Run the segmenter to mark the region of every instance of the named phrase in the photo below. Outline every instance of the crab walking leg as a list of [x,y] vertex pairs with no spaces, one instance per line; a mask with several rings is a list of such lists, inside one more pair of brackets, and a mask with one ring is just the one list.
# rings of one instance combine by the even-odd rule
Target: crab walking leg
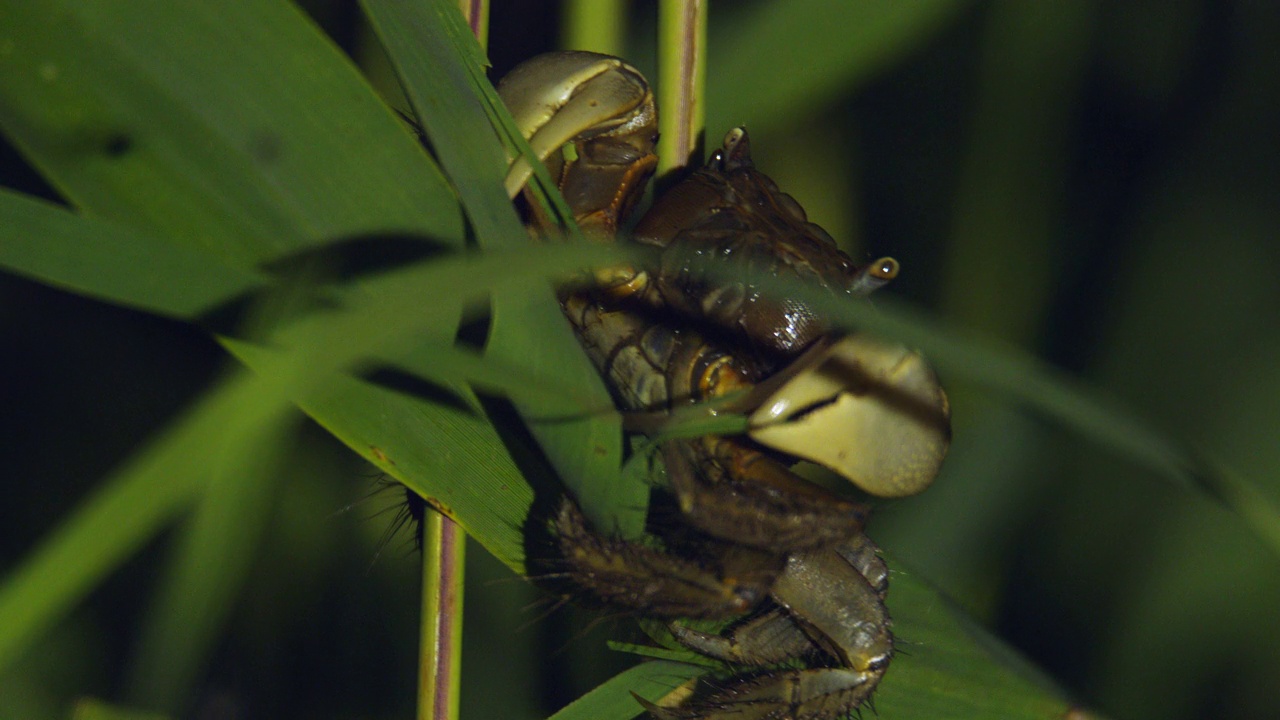
[[698,439],[663,443],[663,457],[669,481],[686,522],[711,536],[776,552],[780,549],[801,550],[838,544],[862,531],[867,513],[866,506],[842,498],[797,476],[780,462],[740,443],[714,436]]
[[792,554],[788,559],[785,569],[773,586],[772,595],[776,602],[788,610],[816,644],[824,649],[846,667],[862,672],[878,670],[886,666],[892,654],[892,637],[889,629],[890,617],[879,595],[865,577],[838,552],[827,550]]
[[886,596],[889,583],[887,563],[879,555],[879,550],[871,540],[866,535],[858,535],[853,537],[847,542],[836,547],[835,551],[863,576],[882,601]]
[[[729,637],[717,637],[682,628],[672,630],[678,640],[696,651],[725,660],[764,665],[795,656],[796,634],[783,620],[802,630],[808,641],[833,657],[841,667],[768,672],[729,684],[675,708],[646,707],[658,720],[691,720],[695,718],[746,720],[804,720],[839,717],[857,707],[868,698],[888,666],[892,651],[891,623],[878,591],[844,555],[861,562],[875,549],[864,537],[840,548],[793,554],[772,589],[772,597],[787,613],[768,613],[738,628]],[[769,648],[771,641],[788,647]]]
[[763,665],[779,663],[814,653],[815,647],[806,634],[784,610],[777,608],[737,625],[725,635],[717,635],[698,631],[677,623],[670,623],[669,629],[675,639],[693,651],[730,663],[746,665]]
[[844,668],[821,669],[788,671],[747,681],[727,690],[728,697],[721,699],[718,711],[685,717],[690,718],[697,717],[709,720],[811,720],[843,717],[863,703],[871,694],[883,673],[883,668],[871,671],[860,671]]
[[650,616],[669,618],[683,617],[709,619],[726,618],[746,612],[762,600],[782,567],[781,562],[766,554],[750,551],[726,554],[717,566],[664,553],[640,544],[603,536],[591,530],[577,505],[565,497],[553,524],[564,561],[564,574],[578,586],[589,589],[600,602]]
[[[862,672],[884,668],[892,653],[892,639],[888,628],[890,620],[877,591],[840,551],[825,551],[793,554],[772,589],[773,598],[783,609],[768,612],[737,627],[727,635],[711,635],[673,624],[672,634],[690,649],[725,661],[756,665],[776,663],[820,647],[846,667]],[[874,548],[865,538],[859,537],[851,546]]]
[[712,696],[670,708],[660,707],[637,697],[656,720],[828,720],[845,717],[867,700],[883,673],[883,668],[871,671],[858,671],[846,668],[824,668],[820,669],[786,671],[758,676],[731,684]]

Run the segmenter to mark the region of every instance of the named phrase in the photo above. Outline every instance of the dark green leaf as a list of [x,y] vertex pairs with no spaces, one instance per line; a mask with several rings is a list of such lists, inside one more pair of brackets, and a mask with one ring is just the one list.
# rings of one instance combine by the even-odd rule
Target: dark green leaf
[[2,5],[0,15],[6,46],[0,62],[0,125],[44,175],[77,207],[245,264],[320,242],[379,231],[404,230],[459,243],[461,226],[452,193],[433,164],[351,65],[295,7],[283,1],[230,0],[216,4],[151,0],[123,4],[106,0],[47,0]]
[[266,284],[266,276],[224,262],[219,256],[196,247],[183,246],[116,223],[80,217],[66,210],[27,197],[0,191],[0,214],[6,219],[0,225],[0,268],[94,298],[176,318],[191,319],[236,296]]
[[756,132],[782,124],[786,119],[804,115],[866,81],[941,28],[967,3],[956,0],[921,0],[903,3],[833,3],[822,0],[788,0],[757,4],[718,26],[713,24],[708,52],[707,125],[714,135],[712,145],[719,144],[716,134],[747,122]]
[[[364,5],[400,74],[406,94],[457,190],[483,248],[495,249],[528,243],[528,238],[501,186],[508,162],[490,121],[497,118],[512,126],[483,73],[483,55],[453,3],[437,0],[421,4],[365,0]],[[635,536],[643,526],[646,488],[617,482],[621,453],[621,430],[616,414],[567,418],[524,402],[519,408],[542,448],[596,523],[603,527],[617,527],[622,533]],[[550,290],[541,284],[523,288],[512,283],[495,292],[493,329],[487,352],[495,357],[525,365],[536,373],[592,399],[598,408],[611,405],[608,392],[576,342]]]
[[200,495],[212,472],[226,458],[252,453],[248,446],[290,416],[288,405],[259,380],[241,376],[225,382],[107,480],[7,576],[0,586],[0,668],[10,664],[101,580]]

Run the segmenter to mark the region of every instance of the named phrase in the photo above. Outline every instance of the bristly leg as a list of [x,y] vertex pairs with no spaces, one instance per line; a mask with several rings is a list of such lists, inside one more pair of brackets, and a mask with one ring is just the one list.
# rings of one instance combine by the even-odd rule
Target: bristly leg
[[663,445],[663,457],[670,485],[678,500],[686,522],[711,536],[748,546],[770,549],[802,550],[836,545],[862,532],[867,514],[866,506],[840,497],[795,475],[785,465],[742,442],[715,437],[686,441],[671,441]]
[[723,619],[746,613],[768,596],[769,589],[782,566],[780,558],[758,553],[738,563],[735,555],[716,563],[674,555],[642,544],[604,536],[592,530],[576,504],[566,497],[562,502],[553,525],[567,575],[576,585],[587,590],[602,603],[644,615],[665,618]]
[[[806,658],[824,667],[762,671],[723,683],[712,683],[676,708],[648,707],[657,720],[683,720],[687,718],[745,718],[809,720],[843,717],[867,700],[888,666],[893,653],[890,619],[882,601],[879,570],[884,567],[871,543],[862,535],[837,547],[790,554],[785,569],[771,588],[771,597],[780,607],[743,622],[721,635],[709,635],[673,624],[672,636],[695,652],[736,665],[776,665],[792,659]],[[871,580],[862,572],[864,566],[871,571]]]
[[698,692],[678,706],[667,708],[640,699],[655,720],[840,720],[847,717],[868,701],[884,670],[883,666],[873,671],[858,671],[846,668],[825,668],[766,672],[747,677],[739,676],[724,683],[707,683],[706,692]]

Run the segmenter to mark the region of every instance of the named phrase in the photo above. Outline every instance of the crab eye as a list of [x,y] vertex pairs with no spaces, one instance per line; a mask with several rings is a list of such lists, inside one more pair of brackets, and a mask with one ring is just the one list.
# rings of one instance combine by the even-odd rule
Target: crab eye
[[833,345],[811,368],[801,371],[778,389],[751,417],[751,438],[766,446],[827,467],[874,496],[896,497],[919,493],[934,480],[950,441],[949,403],[932,370],[920,355],[899,345],[854,334]]
[[751,167],[752,163],[750,155],[750,144],[745,127],[736,127],[727,132],[722,143],[722,154],[724,165],[724,170],[731,171],[745,167]]
[[866,295],[882,287],[898,275],[900,267],[899,263],[892,257],[882,257],[869,264],[858,269],[849,282],[849,291],[856,295]]
[[898,275],[899,269],[899,264],[893,257],[883,257],[872,263],[869,267],[869,274],[875,277],[886,281],[894,279]]

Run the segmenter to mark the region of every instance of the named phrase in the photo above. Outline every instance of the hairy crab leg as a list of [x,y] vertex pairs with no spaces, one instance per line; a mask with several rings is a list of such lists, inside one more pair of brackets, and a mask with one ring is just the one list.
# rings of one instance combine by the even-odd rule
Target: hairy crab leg
[[758,675],[727,684],[716,695],[668,709],[640,700],[656,720],[825,720],[845,717],[867,700],[884,670],[858,671],[845,668],[823,668],[807,670],[794,670]]
[[591,530],[577,505],[565,497],[554,521],[554,527],[568,571],[577,584],[587,588],[602,602],[638,613],[663,618],[721,619],[743,614],[765,598],[783,565],[780,557],[762,553],[726,555],[716,564],[671,555],[637,543],[606,537]]
[[795,670],[766,670],[698,694],[675,709],[649,706],[650,712],[662,720],[749,718],[796,719],[839,717],[863,703],[870,695],[891,660],[893,645],[889,628],[890,621],[879,592],[846,555],[859,559],[870,544],[861,538],[854,547],[793,553],[772,589],[772,596],[785,612],[773,611],[746,623],[725,636],[714,636],[678,626],[671,628],[676,639],[697,652],[729,662],[755,665],[774,664],[799,655],[798,648],[817,646],[838,663],[838,667]]
[[[821,648],[844,666],[859,671],[872,671],[887,664],[892,653],[889,619],[878,590],[845,555],[841,548],[791,554],[783,572],[774,583],[772,594],[782,609],[766,613],[745,623],[724,635],[711,635],[677,625],[672,628],[676,638],[696,651],[725,661],[755,665],[774,664],[798,655],[795,634],[789,628],[809,635],[808,642]],[[863,544],[854,554],[871,544],[860,538]]]
[[700,439],[664,442],[662,452],[670,486],[678,501],[685,521],[708,535],[757,548],[799,550],[836,544],[862,532],[867,513],[864,505],[840,497],[798,477],[780,462],[738,442],[709,435]]
[[781,663],[788,660],[812,654],[815,648],[811,640],[784,609],[775,608],[732,627],[723,634],[712,634],[696,630],[679,623],[670,623],[669,629],[675,639],[695,652],[733,664],[755,666]]

